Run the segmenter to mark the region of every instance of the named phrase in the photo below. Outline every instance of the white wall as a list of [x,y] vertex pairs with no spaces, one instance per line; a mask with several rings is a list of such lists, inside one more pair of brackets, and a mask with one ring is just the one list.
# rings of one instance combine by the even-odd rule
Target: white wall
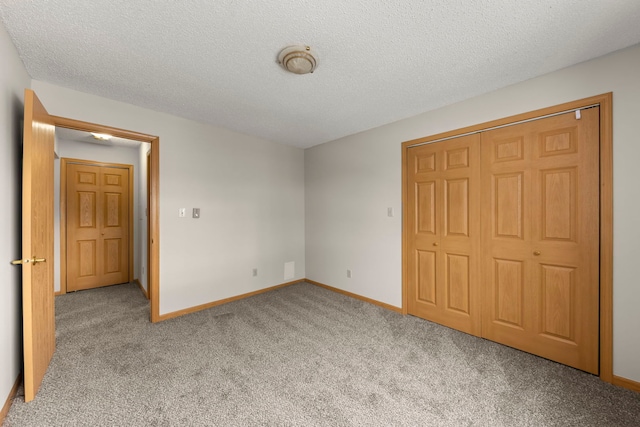
[[55,260],[54,269],[54,288],[57,293],[60,289],[61,284],[60,269],[60,179],[60,158],[67,158],[100,161],[105,162],[133,165],[133,184],[134,192],[133,196],[134,240],[134,270],[133,279],[139,278],[142,272],[143,245],[147,246],[146,241],[142,242],[142,232],[139,217],[144,214],[144,210],[140,212],[140,189],[141,185],[140,178],[140,148],[132,147],[121,147],[100,145],[60,139],[56,138],[56,151],[57,157],[54,162],[54,256]]
[[[51,114],[160,136],[160,313],[163,314],[284,283],[284,262],[295,261],[295,279],[305,278],[304,237],[304,150],[267,141],[177,117],[34,80],[31,86]],[[190,213],[193,207],[201,208],[201,219],[192,219]],[[185,218],[178,218],[178,209],[182,207],[187,208],[189,215]],[[252,268],[258,268],[258,277],[252,277]]]
[[3,405],[22,367],[21,302],[21,267],[11,266],[8,261],[21,258],[21,175],[22,139],[21,121],[23,117],[23,101],[24,89],[30,86],[31,81],[4,27],[0,25],[0,105],[0,203],[2,207],[0,213],[0,350],[0,405]]
[[[640,309],[640,290],[637,265],[640,258],[640,169],[638,165],[640,150],[638,123],[640,116],[640,44],[609,55],[414,117],[308,149],[305,153],[306,196],[306,269],[308,278],[397,306],[401,306],[401,142],[612,91],[614,95],[613,115],[614,139],[614,374],[640,382]],[[394,218],[386,218],[386,207],[395,207],[397,212]],[[353,279],[347,279],[344,271],[348,268],[353,269]]]
[[[392,135],[375,139],[358,136],[328,143],[305,150],[306,200],[306,266],[307,278],[398,307],[401,307],[401,234],[400,147]],[[388,217],[386,211],[390,207],[394,209],[394,217]],[[352,278],[347,278],[346,269],[352,270]]]

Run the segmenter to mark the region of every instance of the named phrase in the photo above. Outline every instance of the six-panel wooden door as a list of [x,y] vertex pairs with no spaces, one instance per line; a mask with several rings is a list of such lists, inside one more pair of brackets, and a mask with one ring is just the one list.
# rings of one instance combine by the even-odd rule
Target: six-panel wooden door
[[407,269],[408,313],[507,345],[593,373],[598,373],[599,313],[599,107],[581,110],[581,118],[573,112],[407,149],[406,169]]
[[408,165],[408,228],[411,234],[407,274],[409,286],[408,313],[476,335],[480,334],[479,248],[480,238],[480,139],[479,135],[472,135],[441,143],[425,145],[409,150]]
[[483,255],[484,306],[482,328],[483,337],[593,373],[598,373],[599,280],[599,111],[597,107],[582,111],[580,120],[574,112],[482,133]]
[[129,212],[130,175],[127,167],[98,166],[79,163],[68,163],[66,179],[67,205],[67,292],[129,282],[129,235],[130,231]]

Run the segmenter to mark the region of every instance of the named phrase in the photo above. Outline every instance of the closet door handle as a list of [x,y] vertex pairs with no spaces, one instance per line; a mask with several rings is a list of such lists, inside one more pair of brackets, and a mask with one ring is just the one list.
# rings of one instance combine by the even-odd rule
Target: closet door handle
[[539,251],[535,251],[534,250],[533,255],[537,256],[541,255],[541,252]]
[[433,246],[438,246],[439,245],[436,241],[435,243],[434,241]]

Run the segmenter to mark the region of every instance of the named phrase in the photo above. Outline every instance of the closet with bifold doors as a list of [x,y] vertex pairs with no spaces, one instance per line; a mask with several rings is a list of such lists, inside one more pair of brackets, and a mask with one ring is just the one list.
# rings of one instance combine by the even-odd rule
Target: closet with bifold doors
[[600,204],[599,163],[600,114],[598,105],[588,108],[458,136],[452,135],[436,142],[407,145],[404,159],[405,201],[404,246],[406,308],[408,313],[452,328],[532,353],[595,374],[599,371]]

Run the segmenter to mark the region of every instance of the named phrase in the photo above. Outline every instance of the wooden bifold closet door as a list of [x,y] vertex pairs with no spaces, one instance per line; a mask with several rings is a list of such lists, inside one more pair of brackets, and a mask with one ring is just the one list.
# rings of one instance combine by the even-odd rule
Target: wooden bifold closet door
[[599,307],[599,107],[581,110],[581,118],[572,112],[435,143],[409,148],[407,155],[407,265],[408,313],[593,373],[598,373]]
[[409,313],[475,335],[480,335],[479,287],[480,275],[479,256],[480,230],[480,136],[476,134],[458,138],[442,143],[426,145],[410,149],[408,159],[408,228],[411,234],[409,241],[408,274],[409,292],[411,296],[408,300]]
[[483,303],[482,336],[592,373],[598,373],[599,305],[599,107],[581,111],[580,120],[574,112],[482,133]]

